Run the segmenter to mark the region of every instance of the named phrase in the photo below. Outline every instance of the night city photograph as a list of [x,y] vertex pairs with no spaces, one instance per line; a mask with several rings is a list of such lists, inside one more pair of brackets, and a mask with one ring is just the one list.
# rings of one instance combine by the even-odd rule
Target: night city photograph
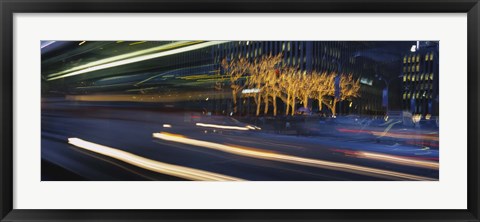
[[259,41],[253,40],[223,41],[41,41],[41,181],[439,181],[439,41]]

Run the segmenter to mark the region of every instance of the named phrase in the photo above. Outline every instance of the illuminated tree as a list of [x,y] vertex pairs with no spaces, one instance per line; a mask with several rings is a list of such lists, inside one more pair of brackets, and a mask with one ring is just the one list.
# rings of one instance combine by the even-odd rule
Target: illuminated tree
[[262,93],[264,100],[265,105],[264,110],[264,114],[267,114],[269,110],[269,104],[270,98],[274,107],[273,114],[275,117],[277,113],[277,105],[276,101],[278,96],[280,93],[279,84],[280,78],[280,74],[279,69],[282,62],[282,58],[281,54],[274,56],[266,56],[260,59],[259,65],[263,67],[264,73],[260,74],[264,76],[262,78],[264,82]]
[[[333,116],[337,115],[336,114],[336,106],[337,102],[356,97],[359,97],[359,93],[360,85],[359,79],[355,80],[354,79],[352,74],[348,74],[350,75],[341,75],[340,77],[339,88],[340,88],[339,97],[335,97],[335,92],[331,93],[330,91],[330,97],[334,99],[332,99],[325,103],[324,103],[331,111]],[[335,85],[335,83],[332,84]]]
[[286,104],[286,115],[290,115],[290,107],[291,109],[291,115],[294,115],[295,111],[296,96],[298,91],[298,87],[300,82],[299,79],[300,74],[298,68],[288,66],[290,67],[284,67],[282,70],[281,75],[279,79],[279,87],[278,87],[281,93],[277,96]]
[[[351,74],[339,76],[339,86],[340,92],[335,97],[335,81],[337,77],[337,73],[320,73],[316,71],[312,71],[311,73],[301,72],[298,67],[283,65],[282,54],[274,55],[269,55],[263,56],[250,62],[249,60],[244,58],[234,59],[230,61],[224,59],[221,64],[230,83],[235,113],[237,112],[237,96],[247,85],[251,91],[244,95],[252,97],[256,104],[256,116],[260,115],[262,103],[264,106],[264,114],[268,114],[271,100],[273,107],[273,115],[277,116],[277,98],[281,99],[286,105],[286,115],[294,115],[296,110],[297,99],[300,101],[304,108],[308,108],[308,102],[310,98],[318,100],[320,111],[324,105],[331,110],[333,117],[336,113],[336,105],[338,102],[359,96],[360,85],[359,80],[355,80]],[[244,85],[239,81],[246,76],[246,81]]]
[[314,89],[316,89],[313,87],[317,84],[314,82],[319,80],[314,76],[313,77],[313,73],[307,74],[308,73],[304,73],[299,76],[298,91],[297,95],[299,99],[303,105],[304,108],[308,108],[308,102],[309,98],[312,98]]
[[277,82],[277,78],[276,71],[277,67],[281,62],[281,55],[267,55],[269,56],[264,56],[259,59],[255,60],[249,68],[250,75],[247,82],[248,86],[256,89],[256,93],[253,95],[255,102],[257,106],[256,113],[257,117],[260,113],[262,99],[265,104],[265,108],[264,113],[268,113],[269,102],[269,98],[273,98],[274,108],[274,116],[276,113],[276,94],[278,93]]
[[334,73],[327,74],[326,72],[320,73],[316,71],[313,71],[312,74],[313,81],[312,94],[312,98],[317,100],[319,105],[319,109],[321,112],[322,108],[322,104],[324,103],[328,96],[333,95],[334,95],[335,89],[335,78],[336,74]]
[[237,99],[238,95],[242,90],[245,86],[244,84],[241,84],[240,80],[247,74],[250,69],[250,65],[251,65],[247,59],[243,58],[238,58],[240,59],[233,59],[229,61],[225,59],[222,60],[221,65],[230,83],[230,87],[232,91],[232,98],[234,109],[234,113],[237,113]]

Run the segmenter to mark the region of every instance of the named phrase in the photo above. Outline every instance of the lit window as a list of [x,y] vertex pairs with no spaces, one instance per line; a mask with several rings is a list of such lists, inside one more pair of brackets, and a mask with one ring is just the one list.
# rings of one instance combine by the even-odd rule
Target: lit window
[[419,72],[420,66],[418,63],[416,66],[416,72]]
[[406,82],[406,75],[403,76],[403,81]]
[[404,56],[403,61],[404,65],[407,61],[407,56]]
[[408,59],[408,63],[412,62],[411,61],[411,56],[409,56]]
[[427,53],[425,56],[425,61],[429,61],[428,60],[429,57]]
[[406,97],[406,93],[403,94],[403,98],[405,101]]
[[415,75],[412,75],[412,81],[415,81]]
[[418,54],[417,53],[416,62],[419,62],[420,60],[420,55]]
[[430,60],[433,61],[433,52],[431,52],[430,55]]
[[433,80],[433,73],[430,73],[430,80]]
[[422,73],[420,77],[420,80],[423,80],[424,76],[424,73]]

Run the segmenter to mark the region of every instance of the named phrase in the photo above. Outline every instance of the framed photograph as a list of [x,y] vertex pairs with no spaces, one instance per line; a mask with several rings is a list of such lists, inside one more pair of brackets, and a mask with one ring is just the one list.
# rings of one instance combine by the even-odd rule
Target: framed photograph
[[92,1],[1,0],[1,9],[1,157],[1,221],[225,221],[229,220],[256,221],[480,221],[479,210],[478,96],[479,74],[479,0],[359,1],[217,1],[205,0],[165,1],[96,0]]

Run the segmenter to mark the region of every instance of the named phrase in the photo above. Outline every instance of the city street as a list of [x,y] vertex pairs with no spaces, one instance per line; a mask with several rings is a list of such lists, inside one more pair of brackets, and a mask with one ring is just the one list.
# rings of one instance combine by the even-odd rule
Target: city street
[[358,180],[362,181],[383,180],[438,180],[438,129],[430,131],[418,128],[404,128],[391,121],[374,125],[337,124],[326,121],[305,121],[310,133],[305,135],[289,130],[280,131],[267,124],[251,124],[225,116],[213,116],[172,109],[148,108],[133,105],[116,107],[111,104],[72,102],[60,100],[42,103],[42,180],[118,180],[122,181],[139,180],[215,180],[292,181],[329,181]]

